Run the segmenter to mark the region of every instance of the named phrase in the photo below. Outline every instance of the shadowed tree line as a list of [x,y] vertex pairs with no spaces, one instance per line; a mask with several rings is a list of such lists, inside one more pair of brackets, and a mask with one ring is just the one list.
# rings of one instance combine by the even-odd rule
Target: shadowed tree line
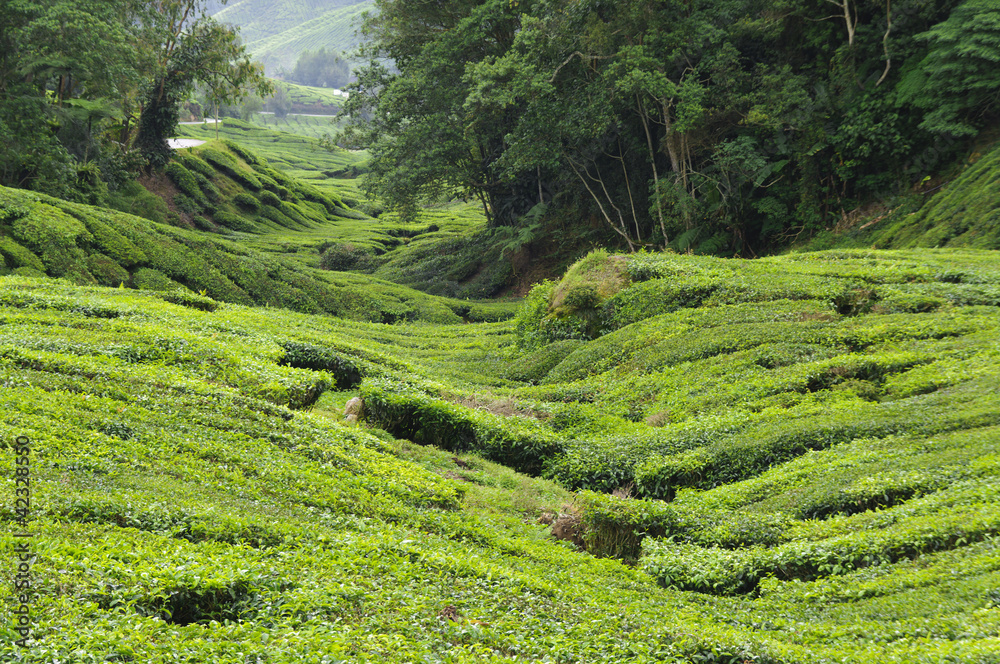
[[353,121],[340,140],[372,151],[369,191],[406,213],[424,202],[457,195],[478,197],[492,226],[533,229],[558,227],[634,249],[646,246],[707,253],[751,255],[781,246],[797,234],[827,227],[866,201],[900,195],[966,146],[970,138],[997,119],[996,103],[1000,94],[1000,17],[995,0],[449,0],[433,3],[377,0],[362,29],[370,40],[361,50],[366,59],[347,109]]

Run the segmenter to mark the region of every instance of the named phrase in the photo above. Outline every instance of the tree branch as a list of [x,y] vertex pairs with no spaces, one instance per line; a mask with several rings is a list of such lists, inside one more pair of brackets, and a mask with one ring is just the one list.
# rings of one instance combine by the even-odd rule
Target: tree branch
[[611,59],[617,56],[612,55],[602,56],[589,54],[585,54],[579,51],[576,51],[569,55],[556,69],[549,80],[549,83],[554,83],[561,69],[565,66],[575,57],[595,59]]
[[[631,251],[635,252],[634,244],[630,236],[615,225],[606,211],[599,198],[581,174],[572,158],[564,152],[563,154],[570,166],[597,204],[606,221],[612,229],[624,238],[629,245]],[[593,179],[588,172],[587,175]]]
[[886,0],[887,16],[887,27],[883,39],[883,46],[886,57],[886,66],[883,73],[876,83],[877,88],[885,79],[890,71],[891,63],[891,59],[888,48],[888,38],[892,28],[891,5],[891,0]]

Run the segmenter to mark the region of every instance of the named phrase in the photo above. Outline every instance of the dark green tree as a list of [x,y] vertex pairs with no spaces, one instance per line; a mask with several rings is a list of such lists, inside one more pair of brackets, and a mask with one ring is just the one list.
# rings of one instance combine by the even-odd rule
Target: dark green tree
[[204,5],[203,0],[155,0],[147,5],[144,22],[146,44],[157,54],[153,70],[144,87],[143,103],[135,143],[152,167],[162,167],[169,159],[171,152],[166,140],[175,132],[179,117],[178,104],[188,96],[197,82],[208,87],[210,98],[216,103],[238,103],[252,91],[269,95],[273,90],[260,65],[253,62],[235,32],[203,15]]
[[165,140],[176,126],[177,104],[196,80],[207,84],[220,99],[238,101],[250,86],[269,90],[259,68],[251,62],[233,32],[203,17],[205,6],[202,0],[6,0],[0,4],[0,130],[9,138],[0,148],[0,182],[43,190],[58,195],[99,203],[103,181],[118,184],[141,162],[132,148],[139,147],[153,165],[164,163],[168,153]]
[[964,129],[948,122],[981,123],[996,100],[997,12],[988,12],[985,0],[836,0],[531,0],[457,0],[429,3],[380,0],[367,24],[369,65],[363,69],[348,108],[353,124],[342,138],[369,148],[373,156],[370,190],[391,205],[413,209],[422,201],[457,191],[480,197],[492,225],[537,224],[543,208],[551,219],[576,219],[580,236],[600,224],[606,240],[630,247],[667,245],[677,250],[752,255],[778,245],[788,237],[834,224],[865,201],[897,192],[908,186],[906,164],[932,137],[928,130]]
[[78,184],[90,191],[82,197],[93,203],[101,194],[91,186],[101,183],[96,163],[106,151],[117,149],[105,143],[102,132],[107,120],[121,114],[119,101],[137,81],[136,66],[144,60],[137,49],[134,19],[138,3],[130,0],[112,4],[98,0],[51,0],[47,2],[12,0],[0,5],[0,127],[9,138],[0,150],[0,182],[43,190],[60,196],[73,197]]
[[[480,3],[464,0],[429,3],[376,0],[376,10],[367,16],[363,30],[371,41],[364,51],[371,63],[358,71],[359,80],[344,111],[353,121],[340,140],[371,150],[371,171],[365,182],[369,192],[383,199],[390,206],[411,214],[419,203],[453,195],[474,196],[481,201],[491,225],[510,224],[513,213],[502,202],[508,188],[494,167],[503,150],[503,137],[509,127],[500,124],[485,132],[468,131],[464,109],[469,86],[464,77],[466,65],[502,55],[510,47],[520,26],[520,11],[510,0],[490,0]],[[383,63],[394,62],[393,69]]]
[[994,0],[968,0],[957,7],[947,19],[926,32],[917,35],[915,39],[928,43],[929,52],[918,65],[910,70],[900,85],[900,99],[926,111],[920,127],[937,134],[972,135],[978,132],[988,117],[997,117],[997,106],[1000,101],[1000,78],[997,73],[1000,68],[1000,8]]
[[334,52],[327,52],[324,47],[316,51],[304,51],[299,57],[294,68],[288,75],[288,79],[299,84],[310,86],[332,88],[342,88],[350,81],[350,66]]

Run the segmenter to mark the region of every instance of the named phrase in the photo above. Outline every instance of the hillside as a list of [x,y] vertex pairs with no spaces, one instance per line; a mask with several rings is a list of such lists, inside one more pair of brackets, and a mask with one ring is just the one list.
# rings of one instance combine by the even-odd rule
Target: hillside
[[[341,150],[329,151],[310,136],[283,131],[272,119],[266,126],[226,119],[219,134],[231,149],[233,145],[252,162],[260,162],[269,170],[276,170],[306,189],[326,194],[352,207],[339,218],[305,227],[288,224],[258,228],[254,236],[241,239],[245,245],[286,259],[291,257],[309,267],[323,266],[332,269],[367,273],[379,278],[429,293],[466,300],[496,297],[507,291],[517,278],[509,252],[512,245],[510,236],[487,228],[480,206],[471,202],[447,201],[423,210],[418,221],[402,221],[397,214],[385,213],[379,203],[364,199],[355,176],[367,170],[362,154]],[[264,195],[235,182],[226,182],[226,197],[238,206],[237,199]],[[185,125],[182,136],[210,141],[215,135],[215,127],[207,125]],[[487,312],[510,311],[509,304],[477,302],[471,308],[479,315]],[[194,158],[211,145],[177,155],[179,163]],[[469,302],[453,303],[458,311],[470,310]],[[274,214],[262,205],[261,213]],[[327,123],[323,118],[310,118]]]
[[[1000,655],[998,444],[1000,440],[1000,269],[992,252],[915,250],[812,253],[750,262],[684,256],[591,254],[558,282],[537,286],[514,321],[457,325],[385,325],[182,297],[13,275],[0,278],[0,370],[4,376],[2,442],[10,453],[17,435],[30,440],[33,645],[17,652],[18,661],[411,662],[557,661],[588,662],[995,662]],[[2,570],[3,658],[13,657],[13,565]],[[557,530],[578,536],[587,552],[551,538],[537,517],[562,510]],[[364,427],[343,420],[343,406],[356,394],[364,398]],[[20,530],[10,479],[2,529],[8,536]],[[2,455],[6,477],[14,477],[14,453]]]
[[165,292],[168,298],[197,301],[199,296],[240,304],[283,307],[310,313],[322,312],[348,318],[386,322],[401,320],[459,322],[465,317],[492,319],[511,315],[509,305],[432,298],[419,291],[362,274],[323,269],[323,252],[339,239],[382,253],[401,244],[400,234],[420,235],[405,225],[379,222],[349,208],[336,192],[324,191],[272,167],[267,160],[233,142],[209,142],[195,149],[179,151],[162,176],[147,184],[164,197],[156,200],[136,184],[130,188],[140,193],[116,199],[120,211],[73,203],[30,192],[0,187],[0,270],[27,276],[60,277],[82,285],[124,286]]
[[228,4],[213,16],[217,21],[239,27],[242,38],[255,58],[264,64],[269,76],[280,68],[291,70],[302,51],[325,48],[334,52],[351,51],[359,42],[355,32],[361,12],[371,8],[370,0],[242,0]]
[[[275,82],[275,85],[284,88],[290,103],[289,120],[311,120],[317,124],[326,124],[325,132],[308,134],[319,137],[323,133],[332,133],[330,123],[334,118],[313,118],[309,115],[335,115],[343,106],[345,98],[342,93],[333,89],[301,85],[283,81]],[[307,114],[304,118],[293,118],[294,114]]]
[[[235,26],[272,71],[308,48],[341,49],[355,37],[351,21],[376,3],[351,0],[209,0],[203,3],[0,3],[0,162],[0,299],[0,662],[379,663],[998,664],[1000,659],[1000,145],[996,145],[1000,17],[989,0],[847,5],[845,21],[814,2],[758,3],[543,2],[422,2],[382,0],[368,27],[372,57],[396,66],[361,68],[351,98],[291,84],[280,108],[324,113],[182,125],[174,131],[173,111],[194,86],[253,71],[231,33],[171,20],[170,11],[204,7]],[[159,151],[171,133],[199,145]],[[347,130],[351,151],[332,145],[335,128]]]
[[931,247],[1000,249],[1000,193],[994,185],[1000,174],[1000,142],[981,152],[974,152],[953,168],[954,174],[943,182],[925,186],[895,202],[892,207],[880,206],[871,214],[857,216],[840,228],[820,234],[801,245],[803,250],[869,247],[883,249]]

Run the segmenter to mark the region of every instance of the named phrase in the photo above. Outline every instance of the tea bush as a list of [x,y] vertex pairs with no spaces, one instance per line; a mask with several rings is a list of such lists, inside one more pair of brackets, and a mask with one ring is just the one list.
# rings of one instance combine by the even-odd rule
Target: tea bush
[[208,200],[203,192],[198,180],[193,173],[183,166],[181,162],[175,161],[171,161],[165,168],[165,172],[172,182],[202,210],[209,205]]
[[[0,277],[0,464],[13,476],[15,436],[27,435],[32,444],[33,643],[15,650],[13,568],[0,566],[0,659],[16,661],[558,661],[990,663],[997,661],[1000,467],[998,266],[989,252],[840,250],[737,262],[678,255],[594,256],[563,282],[537,286],[513,321],[514,305],[432,297],[367,275],[317,269],[330,240],[389,253],[395,270],[407,262],[405,250],[472,227],[453,210],[430,211],[421,225],[327,217],[329,207],[279,170],[311,158],[304,152],[278,162],[209,144],[281,201],[286,229],[242,206],[258,233],[226,238],[145,223],[129,215],[1,189],[3,205],[28,211],[1,222],[0,250],[6,270],[50,269],[42,244],[73,242],[84,258],[66,265],[76,281],[130,274],[125,284],[162,288],[143,291],[9,275]],[[235,214],[235,181],[199,160],[197,148],[180,161],[224,194],[219,209]],[[576,533],[588,552],[554,540],[536,520],[543,511]],[[0,528],[9,536],[22,528],[12,500],[0,501]],[[363,398],[368,422],[345,423],[343,407],[355,395]],[[25,218],[39,241],[11,232]],[[338,188],[317,183],[331,206]]]
[[368,420],[400,438],[453,451],[474,451],[486,458],[530,474],[539,474],[547,460],[557,454],[563,446],[559,438],[531,420],[520,418],[504,418],[487,412],[466,408],[431,396],[416,388],[379,381],[369,381],[362,386],[361,392]]
[[241,186],[254,192],[260,192],[263,186],[250,169],[243,167],[229,154],[214,148],[205,148],[199,151],[199,155],[216,169],[234,181]]
[[[218,300],[246,304],[256,302],[314,312],[325,311],[348,317],[382,321],[431,320],[444,323],[459,322],[455,309],[472,319],[485,320],[510,317],[516,305],[458,301],[441,302],[411,289],[364,277],[328,281],[318,265],[304,266],[288,255],[254,249],[196,232],[153,225],[133,216],[12,190],[0,191],[13,202],[30,200],[31,205],[21,205],[29,213],[17,220],[38,237],[39,246],[54,242],[47,252],[37,255],[8,235],[0,238],[0,254],[8,271],[32,269],[37,274],[61,275],[83,284],[100,283],[170,290],[182,287]],[[271,230],[254,220],[220,206],[213,215],[215,221],[233,230],[265,237]],[[309,202],[296,213],[303,222],[294,222],[277,209],[263,205],[262,214],[275,213],[288,226],[312,224],[305,213],[320,215]],[[168,281],[149,282],[150,270],[163,275]],[[12,229],[0,225],[0,230],[8,234]],[[129,272],[128,279],[115,265]]]

